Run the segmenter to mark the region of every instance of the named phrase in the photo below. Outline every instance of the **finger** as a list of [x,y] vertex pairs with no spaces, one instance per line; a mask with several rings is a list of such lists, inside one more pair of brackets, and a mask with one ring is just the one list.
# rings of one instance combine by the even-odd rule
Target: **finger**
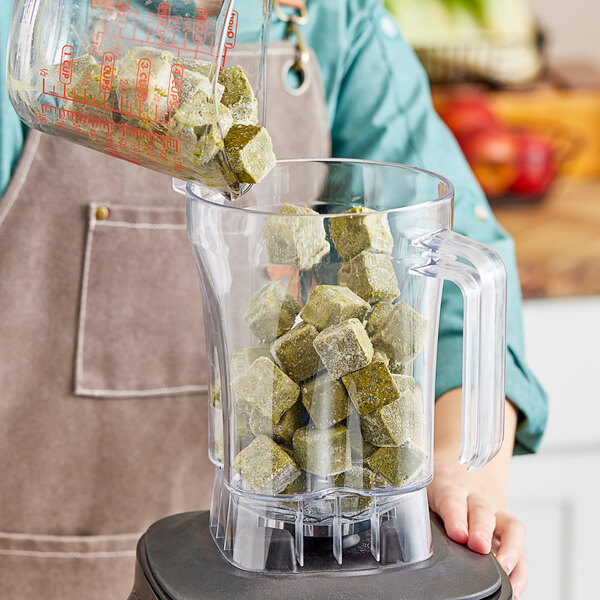
[[468,521],[469,527],[468,542],[468,547],[472,550],[479,553],[488,554],[491,550],[492,539],[496,524],[495,513],[489,503],[481,496],[477,494],[473,494],[468,499]]
[[439,502],[435,503],[434,509],[442,519],[447,533],[450,538],[458,543],[463,544],[467,542],[468,538],[467,507],[466,499],[454,494],[444,495]]
[[524,554],[525,529],[521,522],[511,515],[506,513],[497,513],[496,518],[497,522],[496,529],[496,534],[499,539],[499,546],[495,556],[506,573],[510,575],[517,564]]
[[528,581],[528,574],[529,572],[528,561],[525,555],[522,555],[522,557],[517,564],[509,577],[513,588],[513,599],[517,600],[522,596]]

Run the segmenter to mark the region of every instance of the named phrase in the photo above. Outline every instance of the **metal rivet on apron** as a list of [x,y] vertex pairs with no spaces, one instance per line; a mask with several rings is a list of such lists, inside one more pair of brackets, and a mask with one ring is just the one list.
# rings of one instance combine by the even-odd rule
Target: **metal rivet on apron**
[[96,220],[105,220],[108,218],[109,214],[109,210],[106,206],[101,206],[96,209],[95,216]]
[[483,206],[481,205],[476,205],[474,209],[474,213],[477,218],[481,221],[486,221],[489,217],[489,213],[487,209]]
[[393,19],[390,16],[386,15],[381,18],[380,23],[381,28],[383,32],[388,38],[392,39],[398,36],[399,31],[397,26]]

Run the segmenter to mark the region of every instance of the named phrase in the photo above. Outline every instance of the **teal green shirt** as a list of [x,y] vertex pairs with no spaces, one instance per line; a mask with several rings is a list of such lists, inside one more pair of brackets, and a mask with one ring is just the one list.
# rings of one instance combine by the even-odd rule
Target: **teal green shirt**
[[[456,190],[454,230],[492,246],[502,257],[508,270],[508,301],[506,395],[519,408],[521,416],[517,433],[515,453],[535,452],[539,444],[547,421],[547,397],[524,361],[524,352],[521,298],[513,242],[493,217],[486,200],[452,136],[437,116],[432,106],[427,78],[420,64],[380,0],[308,0],[309,22],[300,28],[305,40],[316,52],[322,73],[333,145],[332,156],[378,160],[408,164],[443,174],[453,182]],[[462,386],[462,296],[454,284],[445,284],[443,294],[439,333],[436,388],[436,397],[447,391]],[[0,195],[5,187],[23,146],[23,129],[7,102],[4,74],[0,81],[1,134],[0,157]],[[4,64],[5,43],[11,0],[0,6],[0,26],[1,30],[0,63]],[[285,26],[274,17],[270,39],[283,39]],[[483,212],[489,217],[481,221],[477,216]],[[238,0],[242,4],[258,0]]]
[[13,0],[5,0],[0,6],[0,198],[1,198],[9,182],[12,173],[20,156],[24,142],[27,128],[19,119],[8,98],[6,87],[6,56],[8,37],[12,12]]

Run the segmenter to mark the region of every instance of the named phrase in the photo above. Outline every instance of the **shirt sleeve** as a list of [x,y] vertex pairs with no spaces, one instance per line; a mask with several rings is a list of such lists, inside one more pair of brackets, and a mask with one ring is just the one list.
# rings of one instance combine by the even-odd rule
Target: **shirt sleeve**
[[28,129],[19,119],[10,102],[6,87],[6,66],[8,35],[12,17],[13,0],[7,0],[0,5],[0,201],[10,181],[14,169],[22,153],[25,137]]
[[[333,156],[350,157],[404,163],[437,172],[449,178],[455,187],[454,231],[489,245],[499,253],[506,265],[508,276],[506,395],[518,409],[520,414],[514,453],[529,453],[537,450],[546,425],[547,415],[547,396],[525,363],[522,316],[522,302],[513,241],[496,221],[484,195],[454,139],[433,109],[427,77],[413,51],[403,39],[395,22],[378,1],[355,3],[359,7],[349,21],[350,32],[332,120]],[[462,348],[463,314],[462,295],[454,284],[444,283],[439,333],[436,385],[436,398],[445,392],[462,385]]]

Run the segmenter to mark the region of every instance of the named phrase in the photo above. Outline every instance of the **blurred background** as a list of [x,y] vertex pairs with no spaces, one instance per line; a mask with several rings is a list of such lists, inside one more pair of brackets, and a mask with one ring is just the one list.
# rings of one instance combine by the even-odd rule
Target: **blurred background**
[[600,380],[600,201],[600,1],[584,0],[386,0],[430,76],[436,108],[454,133],[491,203],[497,219],[514,236],[523,291],[527,359],[551,397],[548,429],[538,456],[515,457],[509,483],[509,501],[528,529],[527,547],[530,564],[530,581],[525,597],[529,600],[587,599],[600,597],[595,579],[596,550],[600,536]]

